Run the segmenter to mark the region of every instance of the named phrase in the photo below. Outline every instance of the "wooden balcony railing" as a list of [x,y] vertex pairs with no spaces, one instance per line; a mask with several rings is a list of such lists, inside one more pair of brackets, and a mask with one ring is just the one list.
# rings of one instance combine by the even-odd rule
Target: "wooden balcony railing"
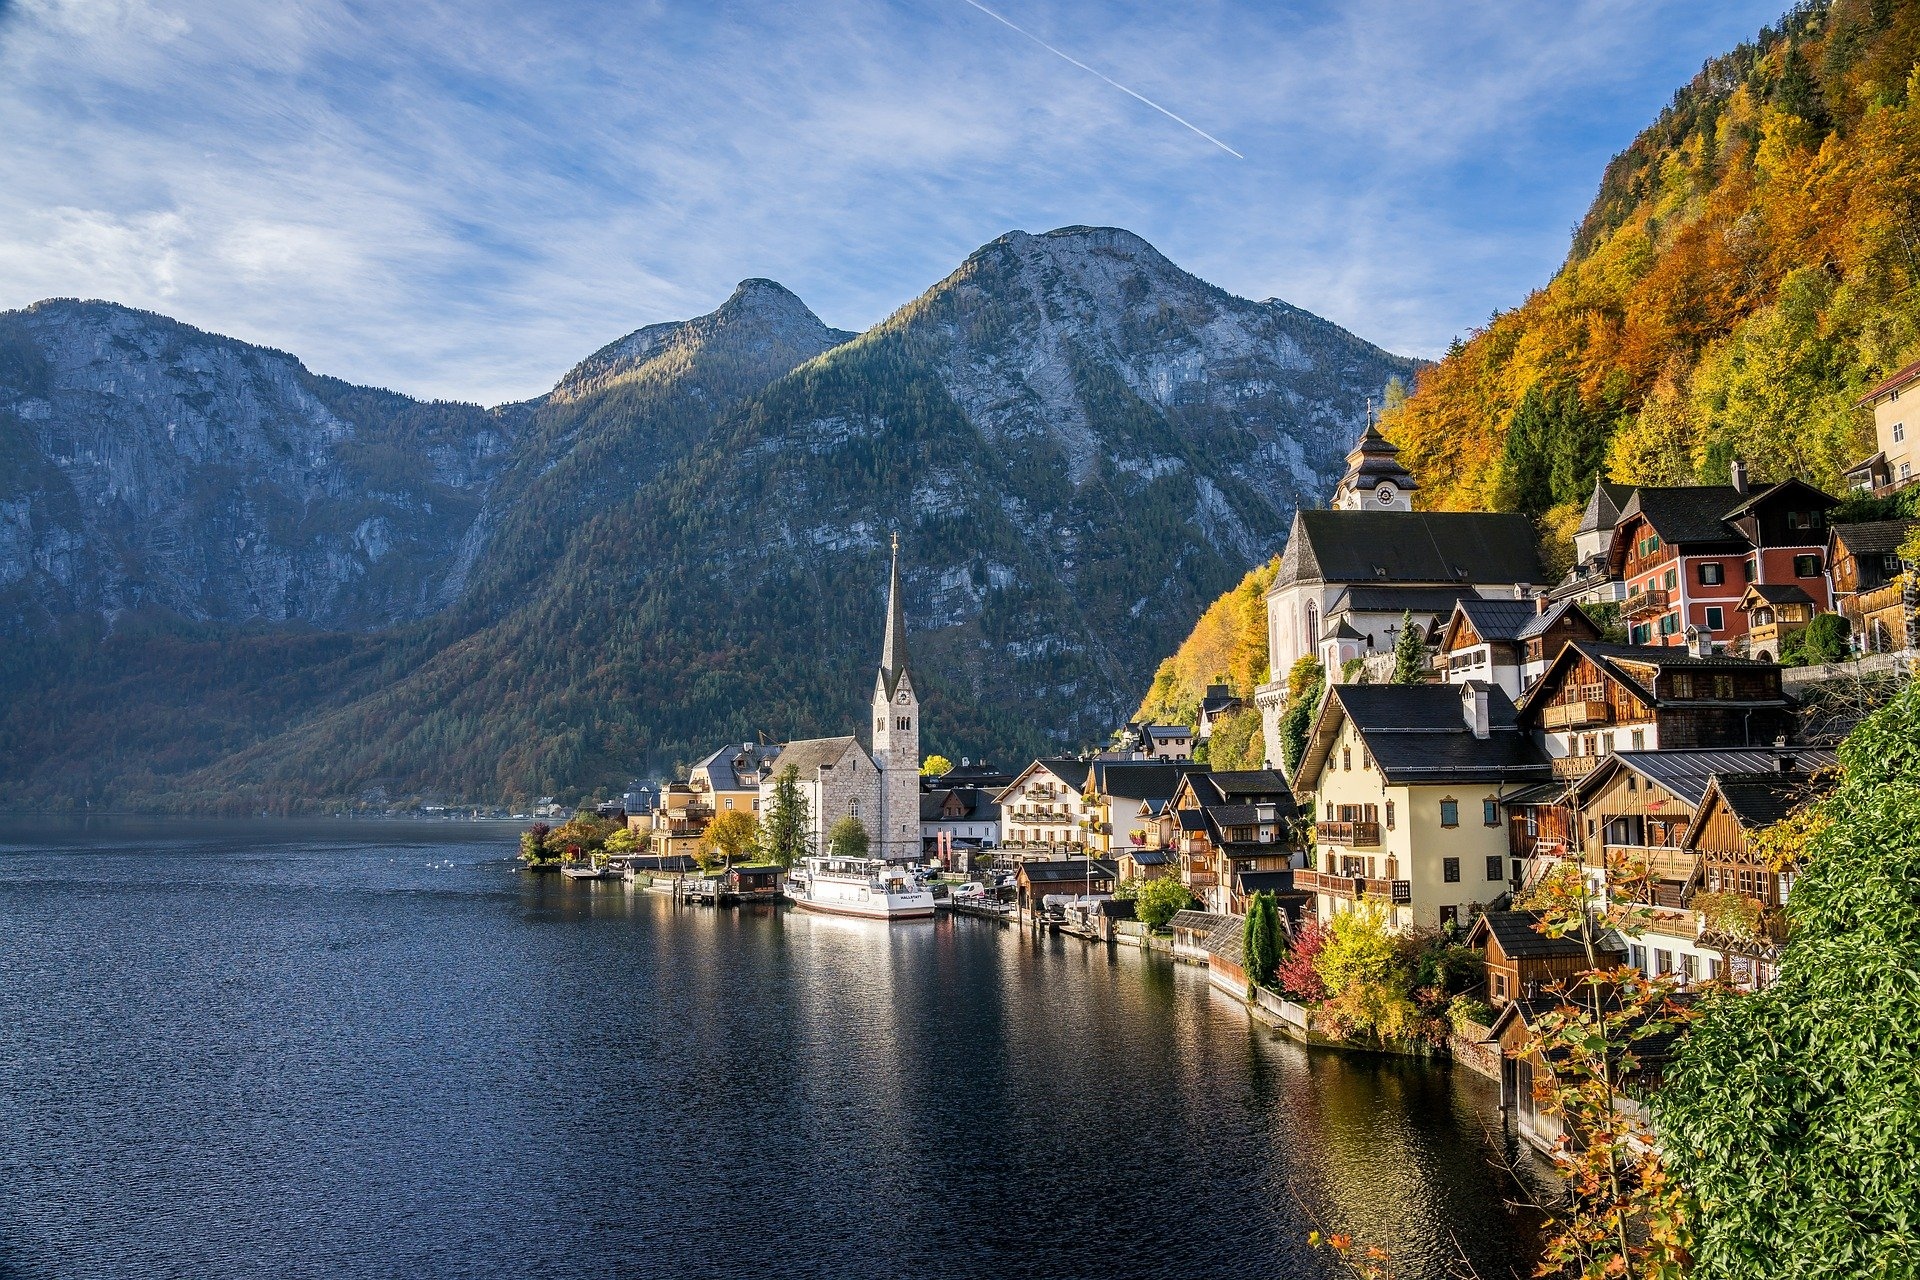
[[1323,892],[1335,897],[1351,900],[1363,894],[1370,897],[1388,899],[1394,903],[1403,904],[1411,902],[1411,882],[1406,880],[1391,880],[1344,876],[1315,871],[1297,869],[1293,873],[1294,888],[1314,892]]
[[1664,589],[1655,589],[1628,596],[1621,604],[1621,617],[1626,618],[1635,618],[1666,611],[1670,604],[1670,594]]
[[1322,843],[1352,847],[1377,847],[1381,842],[1381,825],[1377,822],[1355,821],[1324,821],[1314,823],[1315,838]]
[[1575,728],[1607,723],[1611,720],[1611,710],[1605,701],[1582,699],[1574,702],[1549,704],[1542,710],[1542,726],[1547,729]]
[[1197,889],[1216,887],[1219,882],[1217,874],[1212,871],[1196,871],[1187,872],[1184,878],[1188,888]]
[[1591,772],[1604,757],[1598,756],[1568,756],[1555,758],[1551,762],[1553,775],[1557,780],[1570,781],[1584,777]]

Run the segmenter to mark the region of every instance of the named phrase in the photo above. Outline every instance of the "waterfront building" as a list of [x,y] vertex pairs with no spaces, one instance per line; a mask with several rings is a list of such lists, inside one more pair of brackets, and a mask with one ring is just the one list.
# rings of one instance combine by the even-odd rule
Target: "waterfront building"
[[1209,984],[1241,1001],[1247,998],[1251,987],[1245,969],[1244,938],[1245,921],[1242,916],[1188,909],[1178,912],[1169,921],[1172,938],[1171,951],[1176,960],[1207,966]]
[[[1828,548],[1836,610],[1847,619],[1856,651],[1863,653],[1908,652],[1920,646],[1920,597],[1898,550],[1920,525],[1920,520],[1898,519],[1833,525]],[[1920,414],[1916,414],[1916,426],[1920,429]]]
[[1193,772],[1184,776],[1166,808],[1162,826],[1177,864],[1175,868],[1194,897],[1210,911],[1220,914],[1243,914],[1248,897],[1263,890],[1276,892],[1297,914],[1306,894],[1294,900],[1293,867],[1304,864],[1297,837],[1300,814],[1293,794],[1280,774],[1270,770]]
[[1650,751],[1667,747],[1748,746],[1769,744],[1791,732],[1793,724],[1777,664],[1677,648],[1617,645],[1577,640],[1566,644],[1519,702],[1521,727],[1541,736],[1557,777],[1577,780],[1614,751]]
[[1397,463],[1394,447],[1370,426],[1351,455],[1332,510],[1297,510],[1276,576],[1266,595],[1269,654],[1268,680],[1254,694],[1262,715],[1266,761],[1280,761],[1279,718],[1286,699],[1286,676],[1298,657],[1318,655],[1336,682],[1346,660],[1391,652],[1407,612],[1429,638],[1459,600],[1467,596],[1509,597],[1544,579],[1532,524],[1522,515],[1503,513],[1412,511],[1406,495],[1418,482]]
[[[1585,945],[1575,937],[1551,937],[1538,929],[1542,917],[1536,911],[1486,911],[1475,921],[1464,945],[1484,952],[1487,981],[1487,1001],[1496,1011],[1515,1000],[1540,998],[1556,983],[1568,983],[1590,966]],[[1601,968],[1626,962],[1625,944],[1611,931],[1597,941],[1595,960]]]
[[1145,845],[1158,826],[1159,816],[1177,789],[1183,777],[1205,768],[1183,757],[1174,763],[1157,763],[1096,757],[1090,761],[1081,797],[1087,820],[1086,847],[1097,855],[1109,855],[1120,848]]
[[827,833],[843,817],[853,817],[867,829],[872,857],[892,864],[914,861],[921,857],[920,706],[910,671],[899,558],[899,537],[894,536],[882,653],[871,696],[871,751],[862,748],[854,736],[800,740],[782,747],[761,776],[758,786],[760,809],[764,811],[781,774],[790,766],[797,768],[801,789],[807,797],[815,849],[824,850]]
[[1035,759],[993,798],[1001,813],[1004,848],[1019,852],[1055,853],[1084,850],[1091,810],[1082,797],[1092,766],[1091,761],[1068,755]]
[[1031,921],[1043,912],[1048,898],[1086,898],[1112,894],[1117,883],[1118,868],[1111,860],[1077,857],[1052,859],[1030,859],[1020,863],[1016,872],[1017,904],[1023,917]]
[[1396,928],[1463,925],[1507,890],[1507,839],[1501,805],[1506,795],[1552,779],[1548,757],[1517,721],[1514,704],[1498,686],[1475,680],[1457,685],[1334,685],[1320,708],[1293,786],[1314,817],[1315,867],[1292,872],[1294,887],[1315,893],[1315,911],[1325,921],[1363,895],[1388,903]]
[[704,795],[706,805],[715,815],[736,810],[758,813],[761,786],[771,775],[771,766],[782,750],[781,744],[736,743],[724,745],[690,767],[687,782],[694,792]]
[[952,865],[953,858],[996,847],[1000,842],[1001,820],[1000,809],[993,799],[995,792],[978,786],[942,786],[939,780],[927,779],[920,795],[920,831],[923,856],[942,856]]
[[1846,470],[1845,477],[1854,489],[1884,497],[1913,482],[1920,461],[1920,449],[1915,442],[1915,433],[1920,431],[1920,414],[1913,411],[1920,401],[1920,361],[1915,361],[1871,389],[1856,402],[1859,407],[1870,407],[1874,414],[1877,451]]

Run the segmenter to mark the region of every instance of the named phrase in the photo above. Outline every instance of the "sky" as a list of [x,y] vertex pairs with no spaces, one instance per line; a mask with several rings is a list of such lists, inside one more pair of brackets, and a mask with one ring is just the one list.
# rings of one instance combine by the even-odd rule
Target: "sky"
[[1283,297],[1397,353],[1429,357],[1552,277],[1605,166],[1701,66],[1778,17],[1787,0],[1481,0],[1477,3],[1364,0],[810,0],[802,5],[741,0],[460,0],[0,0],[0,311],[61,295],[109,299],[297,354],[312,370],[422,396],[496,403],[539,394],[581,357],[640,325],[710,312],[747,276],[782,281],[830,325],[859,330],[881,321],[1001,233],[1080,224],[1126,226],[1198,276],[1247,298]]

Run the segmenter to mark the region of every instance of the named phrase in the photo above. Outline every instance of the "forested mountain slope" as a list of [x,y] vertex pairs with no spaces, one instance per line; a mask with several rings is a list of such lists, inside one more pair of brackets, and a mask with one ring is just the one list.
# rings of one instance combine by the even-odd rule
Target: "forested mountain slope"
[[408,678],[201,774],[189,785],[202,795],[346,794],[413,781],[446,794],[490,796],[616,782],[643,763],[685,761],[727,738],[786,737],[858,728],[879,642],[888,532],[903,533],[909,612],[931,748],[1005,757],[1099,740],[1133,708],[1135,690],[1208,600],[1277,548],[1296,503],[1320,499],[1358,428],[1365,399],[1414,366],[1284,303],[1239,300],[1180,271],[1135,235],[1075,227],[1039,237],[1015,232],[981,249],[947,279],[872,331],[775,381],[660,477],[585,525],[524,605],[445,650]]
[[1833,490],[1843,467],[1870,452],[1870,420],[1852,401],[1882,375],[1920,356],[1920,3],[1912,0],[1836,0],[1802,6],[1756,40],[1708,63],[1652,125],[1610,164],[1559,275],[1513,310],[1499,314],[1419,377],[1413,397],[1388,412],[1386,426],[1434,507],[1522,510],[1566,527],[1601,467],[1615,480],[1643,483],[1724,482],[1730,460],[1743,457],[1762,481],[1794,474]]

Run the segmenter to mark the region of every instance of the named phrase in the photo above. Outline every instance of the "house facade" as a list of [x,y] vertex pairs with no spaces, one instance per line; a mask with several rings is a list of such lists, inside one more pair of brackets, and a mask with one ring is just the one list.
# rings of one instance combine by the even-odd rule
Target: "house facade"
[[1829,550],[1836,610],[1847,619],[1855,648],[1862,653],[1905,652],[1920,647],[1920,596],[1898,551],[1920,524],[1920,520],[1899,519],[1837,525],[1831,531]]
[[1325,921],[1363,897],[1388,903],[1396,928],[1465,925],[1508,888],[1508,848],[1502,796],[1552,779],[1548,757],[1516,721],[1514,705],[1498,686],[1470,681],[1461,685],[1333,686],[1319,713],[1293,786],[1314,817],[1314,866],[1293,872],[1294,887],[1315,893],[1317,914]]
[[1920,467],[1920,449],[1916,449],[1915,432],[1920,430],[1920,414],[1913,411],[1920,402],[1920,360],[1896,372],[1862,396],[1856,405],[1873,409],[1877,451],[1845,472],[1849,484],[1857,490],[1884,497],[1913,482]]
[[1551,658],[1570,640],[1599,640],[1600,631],[1571,599],[1551,603],[1543,594],[1522,601],[1471,597],[1459,600],[1442,633],[1438,666],[1443,679],[1452,684],[1478,679],[1498,686],[1515,700],[1545,671]]
[[1214,913],[1243,914],[1248,897],[1264,889],[1288,896],[1293,889],[1290,871],[1301,862],[1297,837],[1299,811],[1293,795],[1280,775],[1270,770],[1195,772],[1185,775],[1167,805],[1164,818],[1171,864],[1195,898]]
[[1091,762],[1073,756],[1038,758],[1021,771],[993,798],[1000,811],[1004,848],[1016,851],[1060,852],[1085,849],[1093,812],[1082,796],[1091,770]]

